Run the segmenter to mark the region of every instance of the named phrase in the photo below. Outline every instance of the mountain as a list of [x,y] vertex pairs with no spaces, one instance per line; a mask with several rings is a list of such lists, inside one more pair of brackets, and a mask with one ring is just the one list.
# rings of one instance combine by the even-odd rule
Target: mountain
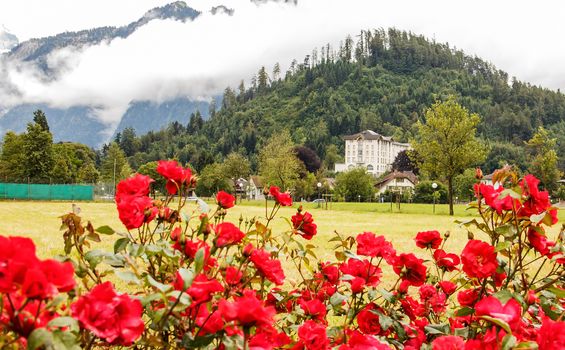
[[258,72],[257,85],[236,92],[229,88],[225,90],[221,110],[212,114],[202,127],[197,129],[169,127],[159,132],[152,132],[139,138],[141,146],[134,158],[138,164],[155,160],[159,157],[175,157],[183,162],[189,162],[199,171],[209,163],[220,160],[232,151],[246,154],[256,166],[257,154],[268,138],[284,129],[289,130],[295,143],[309,147],[323,159],[344,153],[342,136],[369,129],[401,141],[408,141],[415,135],[417,122],[421,120],[425,110],[437,100],[453,94],[462,105],[482,118],[478,131],[481,138],[490,145],[491,153],[483,167],[484,171],[491,171],[507,162],[515,164],[525,171],[528,162],[524,145],[539,126],[545,127],[558,142],[560,167],[565,170],[565,94],[519,81],[484,60],[415,34],[394,29],[386,30],[361,31],[357,41],[347,37],[340,48],[334,49],[328,45],[314,55],[307,56],[300,64],[294,61],[284,78],[268,77],[263,69]]
[[18,45],[19,41],[17,37],[9,32],[3,25],[0,25],[0,54],[2,54],[8,52],[16,46]]
[[[177,1],[148,11],[138,20],[127,25],[118,27],[103,27],[73,32],[67,32],[48,37],[31,39],[18,44],[17,38],[3,29],[0,30],[0,53],[4,50],[9,50],[0,57],[7,62],[19,64],[23,63],[35,65],[44,73],[47,80],[56,78],[58,68],[49,66],[47,58],[50,53],[63,48],[82,48],[108,42],[118,38],[126,38],[150,21],[158,19],[170,19],[184,22],[193,20],[202,13],[186,5],[185,1]],[[80,142],[97,148],[111,136],[113,130],[95,118],[96,106],[74,106],[65,109],[48,107],[44,104],[26,104],[8,108],[2,106],[0,100],[0,131],[2,135],[7,131],[12,130],[18,132],[25,130],[26,124],[33,119],[32,111],[42,109],[46,113],[55,140]],[[142,101],[132,101],[117,129],[119,131],[126,127],[132,127],[139,133],[144,133],[150,130],[158,130],[174,120],[187,124],[190,113],[199,110],[204,117],[208,115],[208,102],[192,101],[186,98],[178,98],[158,104]],[[8,81],[0,82],[5,90],[9,90]]]
[[146,12],[140,19],[125,26],[117,27],[102,27],[74,32],[67,32],[48,37],[33,39],[23,42],[11,49],[6,55],[6,59],[27,62],[32,62],[48,73],[52,73],[46,59],[49,54],[56,50],[72,46],[77,48],[99,44],[105,41],[109,42],[117,38],[126,38],[138,29],[153,20],[158,19],[171,19],[184,22],[188,20],[192,20],[202,13],[192,8],[188,7],[184,1],[178,1],[166,5],[162,7],[156,7]]
[[193,101],[186,98],[177,98],[172,100],[160,103],[156,103],[151,101],[138,101],[132,102],[120,121],[120,123],[116,129],[115,133],[120,132],[129,127],[133,128],[137,134],[145,134],[152,130],[158,130],[167,125],[175,121],[184,125],[188,124],[189,118],[191,114],[197,111],[207,120],[209,113],[209,102],[205,101]]

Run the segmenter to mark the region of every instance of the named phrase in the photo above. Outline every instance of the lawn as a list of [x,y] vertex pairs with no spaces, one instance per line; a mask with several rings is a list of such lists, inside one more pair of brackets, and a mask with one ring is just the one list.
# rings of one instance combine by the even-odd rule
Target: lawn
[[[418,204],[401,204],[400,213],[395,205],[391,214],[389,203],[332,203],[332,210],[326,210],[308,202],[304,207],[312,213],[318,226],[318,235],[311,241],[319,247],[318,254],[322,259],[332,259],[333,253],[332,244],[327,241],[337,230],[340,234],[352,235],[368,231],[383,235],[393,242],[396,249],[401,252],[411,252],[416,250],[413,240],[416,232],[435,229],[443,233],[448,231],[452,234],[444,249],[460,253],[467,240],[467,231],[458,225],[455,220],[468,220],[472,212],[466,211],[464,205],[457,205],[455,209],[456,217],[447,216],[447,205],[436,205],[436,215],[432,214],[432,205]],[[2,201],[0,205],[0,219],[3,224],[0,234],[7,235],[19,235],[32,238],[36,242],[39,256],[46,257],[62,253],[63,243],[61,236],[59,216],[72,210],[72,202],[36,202]],[[95,227],[108,225],[119,231],[125,230],[118,218],[114,203],[104,202],[85,202],[76,204],[80,207],[83,220],[90,220]],[[249,218],[255,217],[260,218],[265,216],[264,206],[258,202],[244,202],[228,211],[227,219],[236,223],[240,217]],[[284,208],[279,212],[278,219],[271,224],[275,233],[288,229],[288,224],[282,217],[290,218],[295,212],[296,208]],[[101,246],[110,250],[114,238],[105,236]],[[558,232],[560,224],[556,224],[548,233],[553,240]],[[565,210],[559,210],[560,223],[565,221]],[[197,205],[190,204],[188,210],[197,210]]]

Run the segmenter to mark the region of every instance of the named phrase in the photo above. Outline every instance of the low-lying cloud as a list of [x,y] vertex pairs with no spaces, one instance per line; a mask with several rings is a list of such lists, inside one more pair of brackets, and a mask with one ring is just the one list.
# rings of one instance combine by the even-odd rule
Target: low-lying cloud
[[500,68],[521,79],[555,89],[565,87],[565,48],[558,44],[565,27],[559,16],[562,11],[547,7],[562,5],[550,3],[545,7],[540,3],[534,8],[526,3],[477,1],[465,8],[450,1],[402,1],[383,3],[375,1],[299,0],[297,6],[276,2],[268,2],[260,5],[244,0],[222,2],[228,7],[236,9],[233,16],[210,14],[209,9],[223,1],[206,1],[188,5],[204,12],[200,17],[186,23],[170,20],[153,20],[127,38],[81,49],[67,48],[51,53],[48,64],[58,72],[54,79],[47,79],[40,70],[28,64],[3,63],[0,67],[0,104],[47,103],[54,107],[85,105],[96,107],[97,117],[110,126],[116,125],[132,100],[149,100],[159,102],[181,96],[197,99],[207,99],[222,92],[226,86],[236,87],[242,78],[248,80],[263,65],[270,72],[276,62],[280,62],[283,73],[294,58],[300,61],[315,48],[330,43],[335,46],[349,33],[354,37],[363,29],[394,26],[433,38],[439,42],[447,42],[492,62]]

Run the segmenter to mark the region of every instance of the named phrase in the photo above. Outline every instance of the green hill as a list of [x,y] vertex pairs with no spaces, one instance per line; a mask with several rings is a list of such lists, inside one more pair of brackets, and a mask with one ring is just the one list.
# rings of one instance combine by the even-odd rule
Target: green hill
[[434,42],[418,35],[394,29],[361,31],[356,42],[348,36],[337,49],[327,46],[314,51],[301,62],[294,62],[284,76],[276,71],[268,73],[262,67],[254,78],[252,86],[225,90],[221,106],[212,107],[210,119],[205,122],[194,116],[188,126],[175,122],[162,131],[149,133],[139,138],[139,146],[130,158],[134,167],[145,162],[161,158],[174,157],[183,162],[191,162],[197,170],[233,151],[244,153],[254,160],[262,144],[273,134],[288,128],[295,143],[311,147],[323,160],[329,145],[336,145],[341,153],[344,147],[341,137],[367,128],[406,142],[414,135],[416,122],[422,117],[423,111],[437,99],[455,94],[461,104],[482,116],[479,135],[491,144],[491,155],[484,167],[488,172],[507,160],[525,168],[524,141],[529,139],[538,126],[543,126],[551,131],[559,140],[561,168],[565,166],[565,94],[519,81],[480,58],[471,56],[446,44]]

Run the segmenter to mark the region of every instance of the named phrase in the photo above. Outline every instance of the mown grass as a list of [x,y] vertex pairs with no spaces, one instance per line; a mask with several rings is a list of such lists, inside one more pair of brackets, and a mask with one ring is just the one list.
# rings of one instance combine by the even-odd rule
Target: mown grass
[[[432,205],[420,204],[401,204],[400,213],[396,206],[390,213],[390,204],[384,203],[331,203],[331,209],[317,208],[317,204],[305,203],[304,208],[312,213],[318,226],[318,235],[311,241],[319,247],[318,252],[321,258],[330,259],[333,255],[332,244],[328,241],[336,231],[343,235],[354,235],[366,231],[370,231],[387,236],[399,252],[411,252],[416,250],[413,240],[416,232],[435,229],[443,233],[450,231],[451,237],[444,248],[459,253],[467,239],[467,231],[454,220],[469,220],[474,213],[466,210],[464,205],[456,205],[454,217],[448,216],[446,205],[436,205],[436,215],[432,214]],[[2,224],[0,235],[19,235],[32,238],[36,242],[39,256],[46,257],[62,253],[63,243],[59,216],[72,211],[72,202],[42,202],[2,201],[0,205],[0,220]],[[114,203],[94,202],[76,203],[81,209],[81,215],[85,221],[90,220],[95,227],[108,225],[119,231],[123,231]],[[237,223],[240,217],[247,218],[265,218],[264,202],[243,202],[228,211],[227,219]],[[289,229],[288,224],[282,217],[290,218],[295,212],[297,204],[292,208],[282,208],[271,225],[275,233]],[[100,247],[110,249],[115,237],[104,236]],[[554,239],[559,230],[559,223],[549,230],[549,237]],[[561,209],[559,213],[560,222],[565,222],[565,210]],[[189,204],[187,211],[198,211],[196,204]]]

